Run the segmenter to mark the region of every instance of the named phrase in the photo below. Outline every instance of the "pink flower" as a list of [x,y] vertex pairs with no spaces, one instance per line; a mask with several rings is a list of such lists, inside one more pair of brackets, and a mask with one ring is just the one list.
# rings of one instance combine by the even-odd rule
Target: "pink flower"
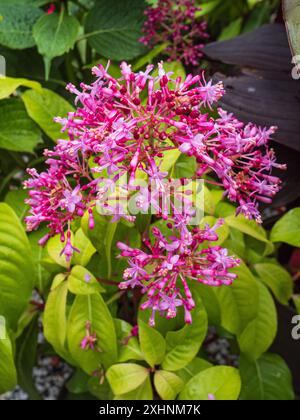
[[[280,179],[270,174],[273,168],[285,169],[284,165],[276,163],[275,155],[269,144],[276,128],[261,128],[251,124],[245,125],[220,108],[217,118],[208,116],[207,107],[214,106],[225,92],[222,83],[213,84],[205,81],[204,75],[188,75],[185,80],[166,72],[161,62],[158,67],[158,74],[152,75],[153,66],[148,66],[144,72],[134,73],[128,63],[122,63],[120,79],[113,78],[101,64],[92,70],[97,78],[91,85],[81,84],[80,90],[69,84],[68,89],[76,95],[77,110],[63,119],[57,119],[69,136],[69,141],[59,140],[53,151],[45,150],[47,170],[39,174],[35,169],[28,169],[29,179],[24,183],[29,192],[29,197],[26,201],[30,206],[30,213],[26,219],[28,231],[35,230],[42,224],[46,224],[50,230],[40,243],[43,247],[51,236],[60,235],[63,246],[62,253],[70,263],[74,252],[79,252],[72,244],[71,223],[87,213],[89,229],[93,229],[95,225],[93,213],[96,206],[112,215],[112,222],[123,218],[134,223],[135,217],[126,213],[126,204],[122,200],[116,201],[116,185],[129,198],[134,197],[139,208],[146,211],[150,205],[156,209],[158,216],[165,220],[170,231],[167,235],[153,227],[154,242],[145,238],[145,250],[133,249],[124,244],[118,244],[122,256],[129,259],[129,266],[124,273],[124,282],[119,286],[124,289],[139,287],[147,297],[141,308],[151,310],[150,324],[154,325],[156,312],[169,318],[175,317],[179,307],[183,307],[187,324],[192,322],[191,312],[195,305],[187,282],[202,283],[211,286],[231,285],[236,277],[230,270],[240,262],[229,255],[227,250],[213,244],[218,238],[216,230],[222,223],[222,219],[213,227],[191,229],[189,225],[195,214],[190,190],[182,191],[183,180],[179,180],[179,186],[172,185],[169,174],[161,169],[166,152],[179,150],[188,156],[196,158],[198,165],[196,176],[202,177],[206,173],[216,178],[224,189],[227,197],[238,205],[237,212],[260,221],[259,202],[269,203],[280,187]],[[155,194],[149,198],[149,187],[140,187],[138,182],[142,173],[155,188]],[[82,348],[93,346],[94,335],[89,332],[82,342]],[[183,209],[179,211],[173,203],[180,199],[184,203]],[[171,200],[165,200],[169,192]],[[124,181],[126,174],[129,182]]]
[[144,245],[148,247],[148,253],[139,250],[126,247],[122,244],[118,244],[122,256],[127,257],[132,268],[126,270],[124,274],[125,281],[119,285],[121,289],[133,288],[139,286],[147,298],[140,308],[145,309],[151,308],[152,314],[149,324],[154,325],[156,312],[169,318],[174,318],[177,313],[177,307],[184,306],[186,323],[192,322],[191,311],[195,305],[186,279],[212,286],[230,285],[237,276],[228,271],[239,264],[239,260],[228,255],[228,251],[218,246],[210,246],[203,249],[199,246],[208,240],[217,242],[218,238],[214,231],[222,224],[218,223],[213,229],[208,226],[204,229],[194,228],[193,234],[187,235],[184,228],[179,236],[175,227],[172,236],[166,238],[157,228],[152,231],[156,239],[153,244],[146,240]]
[[51,14],[52,14],[56,11],[56,7],[54,3],[52,3],[47,10],[47,11],[46,13],[50,15]]
[[83,350],[87,350],[89,349],[94,350],[96,349],[97,339],[96,333],[92,333],[91,330],[91,323],[92,322],[88,321],[86,323],[86,335],[82,340],[80,344],[81,349]]
[[154,46],[160,43],[167,43],[166,53],[169,57],[170,61],[184,61],[186,65],[190,65],[197,66],[202,55],[203,43],[209,36],[206,31],[207,27],[207,23],[201,19],[197,19],[197,14],[201,11],[200,7],[196,6],[195,0],[180,0],[176,2],[172,0],[158,0],[156,7],[150,7],[145,11],[146,19],[143,30],[144,34],[140,41],[147,46]]

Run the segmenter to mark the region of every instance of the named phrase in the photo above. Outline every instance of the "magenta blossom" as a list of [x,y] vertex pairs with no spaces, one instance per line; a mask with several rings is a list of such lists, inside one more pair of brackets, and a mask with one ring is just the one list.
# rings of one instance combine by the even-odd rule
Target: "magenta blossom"
[[[208,108],[212,108],[225,93],[222,83],[213,84],[205,81],[203,75],[188,75],[184,80],[166,72],[162,62],[158,66],[158,73],[152,74],[153,66],[148,66],[144,72],[134,73],[128,63],[122,62],[120,79],[113,78],[102,65],[92,68],[97,80],[91,85],[81,84],[80,90],[69,84],[68,89],[76,95],[76,110],[63,119],[57,119],[68,134],[69,141],[59,140],[53,151],[45,150],[47,169],[40,174],[34,169],[27,170],[30,177],[24,184],[29,191],[30,214],[26,219],[28,230],[35,230],[42,224],[46,224],[50,230],[40,243],[43,247],[51,236],[59,235],[64,245],[62,252],[70,262],[73,254],[78,251],[72,244],[71,222],[87,213],[89,229],[93,229],[95,224],[93,213],[95,207],[110,211],[114,221],[124,218],[132,222],[135,216],[127,215],[124,202],[113,203],[118,188],[130,198],[136,195],[136,206],[145,211],[150,205],[156,208],[158,215],[167,221],[172,232],[165,237],[157,228],[153,229],[155,243],[145,242],[148,251],[134,250],[123,244],[119,244],[122,256],[129,258],[129,266],[124,275],[125,281],[121,287],[141,287],[148,299],[141,306],[169,317],[174,317],[179,307],[184,307],[187,322],[191,322],[191,314],[194,304],[186,279],[213,286],[230,285],[236,276],[228,271],[238,264],[237,260],[229,256],[226,250],[209,243],[217,241],[216,227],[191,230],[189,226],[193,215],[192,204],[189,199],[191,193],[188,189],[182,194],[178,188],[171,185],[168,172],[162,169],[166,152],[179,151],[197,159],[198,167],[192,181],[207,174],[216,178],[224,189],[227,197],[238,205],[237,212],[260,221],[259,202],[268,203],[279,189],[280,179],[270,174],[273,168],[285,168],[276,162],[273,150],[268,146],[275,128],[261,128],[251,124],[245,125],[220,108],[216,119],[208,114]],[[156,187],[156,195],[149,200],[147,187],[140,188],[138,182],[141,175]],[[184,203],[184,208],[180,213],[173,202],[181,197]],[[165,199],[166,193],[172,191],[169,204]],[[122,184],[115,188],[117,182]]]
[[190,65],[197,66],[203,54],[202,50],[204,46],[203,42],[208,38],[207,30],[207,23],[203,20],[197,18],[197,14],[201,11],[201,7],[196,6],[195,0],[180,0],[175,2],[172,0],[158,0],[156,7],[150,7],[146,9],[146,19],[143,30],[144,34],[140,41],[146,45],[152,47],[161,43],[168,43],[165,52],[169,57],[170,61],[184,61],[186,65]]
[[184,307],[186,323],[192,323],[191,310],[196,306],[186,279],[212,286],[231,285],[237,275],[228,271],[239,264],[239,260],[228,255],[228,251],[218,246],[201,246],[205,242],[218,240],[215,230],[221,225],[219,221],[216,226],[212,229],[207,226],[203,229],[195,228],[190,232],[185,228],[181,229],[179,237],[175,227],[167,238],[156,228],[152,229],[156,241],[152,243],[148,240],[143,241],[148,251],[137,250],[120,243],[118,245],[121,250],[121,255],[129,258],[130,267],[124,271],[124,282],[119,285],[121,289],[140,287],[142,292],[147,298],[140,309],[151,309],[152,313],[150,320],[150,325],[154,325],[156,312],[169,318],[176,318],[178,307]]

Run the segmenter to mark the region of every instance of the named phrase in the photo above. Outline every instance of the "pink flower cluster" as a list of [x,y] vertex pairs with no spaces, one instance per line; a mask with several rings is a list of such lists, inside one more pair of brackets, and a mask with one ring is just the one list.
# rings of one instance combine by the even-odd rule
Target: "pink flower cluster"
[[178,307],[183,306],[185,313],[185,322],[189,324],[192,320],[191,310],[196,306],[186,279],[190,279],[211,286],[231,285],[236,275],[228,272],[229,269],[238,265],[239,260],[229,256],[227,250],[218,246],[208,245],[201,247],[207,240],[207,243],[217,241],[218,237],[215,231],[224,222],[220,220],[212,229],[208,225],[203,229],[195,228],[190,232],[186,226],[178,223],[178,217],[174,216],[174,225],[169,224],[170,233],[166,238],[158,228],[153,228],[152,233],[155,239],[154,243],[145,239],[144,244],[147,251],[133,249],[122,243],[118,244],[122,256],[129,257],[130,268],[126,269],[124,276],[125,282],[120,285],[121,289],[140,287],[147,298],[141,306],[142,311],[149,308],[153,311],[150,320],[150,325],[154,326],[156,312],[169,318],[176,317]]
[[170,61],[183,61],[187,65],[191,65],[195,66],[199,65],[199,60],[203,55],[202,50],[204,46],[203,41],[207,39],[208,35],[206,31],[208,25],[205,21],[197,19],[197,14],[201,11],[200,7],[196,6],[195,0],[180,0],[175,2],[172,0],[158,0],[156,7],[150,7],[145,10],[146,18],[143,30],[144,34],[140,41],[146,45],[151,47],[161,43],[168,43],[165,53],[169,56]]
[[[81,91],[69,84],[68,89],[76,95],[77,111],[69,113],[67,118],[57,118],[69,136],[69,141],[59,140],[53,151],[46,150],[48,169],[40,174],[34,169],[27,170],[31,177],[24,184],[30,190],[27,202],[31,208],[31,213],[26,219],[28,230],[35,230],[44,222],[49,228],[49,233],[40,241],[43,246],[51,236],[59,234],[65,245],[63,252],[69,262],[75,250],[71,242],[71,222],[88,211],[90,229],[94,228],[93,208],[98,204],[110,207],[103,198],[104,192],[101,185],[104,181],[108,187],[128,175],[129,182],[121,186],[128,194],[139,193],[137,201],[142,208],[147,208],[147,191],[141,189],[136,182],[143,172],[150,182],[156,184],[162,197],[166,191],[164,181],[169,174],[160,170],[166,151],[178,150],[197,159],[198,167],[195,178],[208,173],[217,176],[229,199],[238,203],[238,212],[259,220],[258,202],[269,202],[279,188],[279,178],[269,175],[273,167],[284,167],[276,163],[273,151],[269,148],[268,143],[276,128],[262,129],[251,124],[245,125],[220,108],[217,118],[210,117],[209,110],[224,94],[223,83],[207,83],[202,75],[188,75],[185,80],[165,72],[162,62],[158,66],[158,71],[152,74],[153,66],[148,66],[145,72],[134,73],[129,64],[122,62],[120,79],[113,78],[102,65],[92,68],[97,80],[91,85],[81,84]],[[204,241],[213,242],[217,240],[215,228],[195,229],[191,232],[188,227],[192,214],[191,207],[187,206],[184,213],[180,215],[172,205],[169,215],[160,208],[161,217],[169,220],[170,234],[167,238],[154,228],[155,243],[145,242],[148,251],[132,250],[125,245],[119,245],[123,256],[129,258],[130,268],[125,273],[125,281],[120,288],[140,286],[149,298],[142,307],[149,307],[171,318],[180,304],[186,309],[186,321],[190,323],[190,311],[193,307],[193,301],[186,282],[187,277],[214,286],[230,284],[235,277],[227,271],[238,262],[227,255],[227,251],[217,246],[200,246]],[[126,213],[119,202],[116,219]],[[183,287],[184,295],[178,283],[178,279]],[[135,217],[125,215],[133,222]]]

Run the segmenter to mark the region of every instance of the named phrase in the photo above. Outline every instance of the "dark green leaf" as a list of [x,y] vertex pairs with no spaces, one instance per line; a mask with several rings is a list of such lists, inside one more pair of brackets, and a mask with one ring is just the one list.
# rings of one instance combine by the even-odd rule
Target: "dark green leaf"
[[32,33],[33,25],[43,13],[43,11],[32,5],[19,4],[9,4],[0,4],[0,44],[13,49],[22,49],[29,48],[35,45],[35,42]]
[[261,355],[269,349],[275,338],[277,331],[277,314],[275,305],[273,299],[268,290],[263,284],[259,283],[259,299],[258,310],[256,318],[249,323],[243,331],[238,340],[242,353],[246,355],[249,359],[254,360],[258,359]]
[[284,242],[289,244],[293,246],[300,247],[300,208],[296,208],[291,210],[282,217],[274,226],[271,232],[271,240],[274,242]]
[[0,101],[0,148],[1,148],[13,151],[24,152],[33,152],[34,149],[41,140],[41,134],[39,129],[32,119],[29,118],[23,103],[18,99],[9,99]]
[[38,315],[36,315],[20,337],[18,339],[16,343],[16,364],[18,376],[18,384],[29,396],[31,400],[40,400],[41,398],[37,391],[33,381],[33,369],[36,364],[37,353],[38,337],[39,330],[38,327]]
[[59,139],[67,139],[67,134],[60,132],[62,128],[60,124],[56,123],[53,119],[58,116],[62,117],[66,117],[69,112],[73,111],[73,107],[67,101],[57,94],[47,89],[42,89],[42,93],[35,90],[27,90],[22,96],[26,109],[29,115],[51,139],[55,141]]
[[273,293],[279,302],[283,304],[283,305],[287,305],[292,296],[293,290],[293,281],[291,275],[284,268],[277,264],[269,263],[258,263],[254,267],[259,276],[259,278]]
[[144,18],[143,13],[145,6],[144,0],[115,0],[112,2],[108,0],[103,0],[94,7],[88,14],[86,19],[85,28],[86,36],[91,47],[103,56],[109,59],[118,60],[130,60],[142,54],[145,49],[143,45],[139,41],[141,34],[141,28]]
[[294,400],[294,395],[291,374],[287,365],[280,356],[273,354],[264,354],[261,358],[254,362],[251,362],[242,356],[240,366],[240,371],[242,382],[241,400]]

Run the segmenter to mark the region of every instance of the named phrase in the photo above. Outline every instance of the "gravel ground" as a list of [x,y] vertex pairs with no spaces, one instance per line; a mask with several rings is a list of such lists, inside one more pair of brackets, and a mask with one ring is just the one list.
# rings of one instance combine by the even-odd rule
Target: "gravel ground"
[[[44,400],[57,400],[62,388],[71,375],[73,370],[66,364],[55,357],[41,357],[38,362],[38,366],[33,369],[33,374],[35,385],[37,390]],[[0,400],[29,400],[28,396],[19,386],[13,391],[0,396]]]

